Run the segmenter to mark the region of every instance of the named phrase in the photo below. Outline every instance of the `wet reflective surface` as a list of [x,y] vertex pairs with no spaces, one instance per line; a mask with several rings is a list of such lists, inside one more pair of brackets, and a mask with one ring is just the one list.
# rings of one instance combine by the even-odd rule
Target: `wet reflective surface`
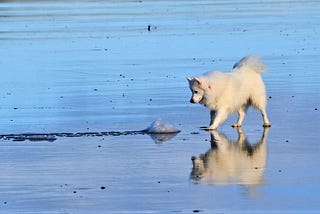
[[[319,130],[320,89],[319,32],[319,1],[178,1],[80,1],[0,1],[0,136],[0,213],[190,213],[194,212],[213,213],[248,212],[273,213],[318,213],[320,209],[319,197],[320,187],[319,165],[320,161]],[[267,132],[261,126],[261,116],[257,111],[249,109],[241,131],[230,127],[236,120],[236,115],[229,118],[216,132],[210,133],[199,128],[209,124],[209,113],[207,109],[189,103],[190,93],[186,77],[212,70],[228,70],[238,59],[249,54],[259,54],[268,66],[269,72],[263,75],[268,94],[268,115],[273,126]],[[175,135],[122,134],[128,131],[142,130],[159,117],[182,131]],[[29,137],[15,141],[6,137],[22,135]]]

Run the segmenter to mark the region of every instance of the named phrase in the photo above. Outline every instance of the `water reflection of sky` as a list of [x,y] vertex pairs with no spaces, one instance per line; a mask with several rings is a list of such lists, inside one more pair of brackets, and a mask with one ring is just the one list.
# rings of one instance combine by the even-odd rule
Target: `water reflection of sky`
[[[245,2],[183,2],[184,8],[175,2],[161,1],[132,2],[128,1],[108,1],[44,2],[30,1],[22,3],[15,1],[5,1],[0,4],[1,37],[0,61],[2,77],[0,84],[3,116],[0,123],[12,131],[26,131],[31,127],[38,131],[52,125],[52,130],[64,125],[72,129],[76,126],[85,130],[90,122],[92,128],[97,129],[126,127],[127,121],[131,123],[141,117],[146,124],[158,117],[168,116],[161,108],[186,108],[189,96],[184,77],[197,74],[214,69],[227,70],[242,56],[253,53],[261,55],[268,65],[270,72],[264,75],[270,97],[302,95],[319,98],[319,88],[320,76],[317,70],[320,61],[316,60],[319,48],[318,39],[319,32],[317,2],[284,2],[280,4],[273,2],[265,2],[261,8],[259,4]],[[178,121],[183,115],[173,120]],[[313,106],[319,105],[315,100]]]

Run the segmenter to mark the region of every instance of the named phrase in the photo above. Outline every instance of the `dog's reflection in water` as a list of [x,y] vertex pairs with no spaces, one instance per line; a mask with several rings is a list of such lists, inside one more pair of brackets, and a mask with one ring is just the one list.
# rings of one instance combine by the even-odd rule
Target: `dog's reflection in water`
[[225,135],[216,131],[211,131],[211,148],[206,153],[201,155],[198,157],[192,156],[193,168],[191,174],[191,178],[198,183],[201,183],[217,185],[238,184],[245,185],[258,185],[263,184],[263,173],[267,159],[267,151],[266,140],[268,132],[268,128],[265,128],[260,141],[255,144],[249,144],[243,131],[241,128],[237,128],[238,136],[237,141],[228,139]]

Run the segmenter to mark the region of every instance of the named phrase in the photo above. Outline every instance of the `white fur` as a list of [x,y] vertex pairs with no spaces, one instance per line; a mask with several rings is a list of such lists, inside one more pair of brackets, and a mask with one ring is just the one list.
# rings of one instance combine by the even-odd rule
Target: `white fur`
[[262,61],[256,56],[247,56],[236,63],[230,72],[210,72],[198,77],[192,78],[188,78],[190,88],[192,92],[192,96],[190,102],[202,104],[211,110],[211,121],[208,129],[216,129],[220,124],[224,122],[231,113],[238,113],[239,117],[237,123],[233,124],[234,127],[238,127],[242,125],[246,110],[250,105],[261,111],[265,127],[269,127],[270,125],[265,109],[266,109],[266,90],[260,73],[266,70],[266,68]]

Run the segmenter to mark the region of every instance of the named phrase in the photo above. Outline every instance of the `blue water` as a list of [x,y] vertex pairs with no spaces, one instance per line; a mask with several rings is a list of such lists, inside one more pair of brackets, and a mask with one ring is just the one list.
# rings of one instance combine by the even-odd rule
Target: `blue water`
[[[319,66],[320,4],[316,1],[296,1],[274,0],[265,2],[255,1],[149,1],[25,1],[4,1],[0,3],[0,134],[124,131],[145,129],[156,118],[162,118],[182,131],[169,141],[160,144],[147,135],[86,137],[73,138],[59,137],[53,142],[17,142],[1,139],[0,146],[0,213],[106,213],[154,213],[171,212],[190,213],[196,210],[203,212],[273,212],[319,212],[320,175],[318,171],[320,148],[318,142],[319,137],[320,81]],[[192,181],[189,177],[192,169],[191,156],[197,156],[210,150],[210,133],[198,129],[209,124],[208,110],[201,106],[189,104],[190,94],[185,78],[212,70],[229,70],[237,60],[248,54],[259,54],[270,70],[262,75],[268,91],[268,112],[272,125],[267,140],[267,160],[263,173],[263,184],[246,186],[233,183],[224,186],[208,185]],[[249,110],[243,126],[244,131],[252,144],[258,141],[262,134],[262,120],[258,112]],[[237,140],[237,132],[229,126],[237,119],[233,115],[219,130],[230,139]]]

